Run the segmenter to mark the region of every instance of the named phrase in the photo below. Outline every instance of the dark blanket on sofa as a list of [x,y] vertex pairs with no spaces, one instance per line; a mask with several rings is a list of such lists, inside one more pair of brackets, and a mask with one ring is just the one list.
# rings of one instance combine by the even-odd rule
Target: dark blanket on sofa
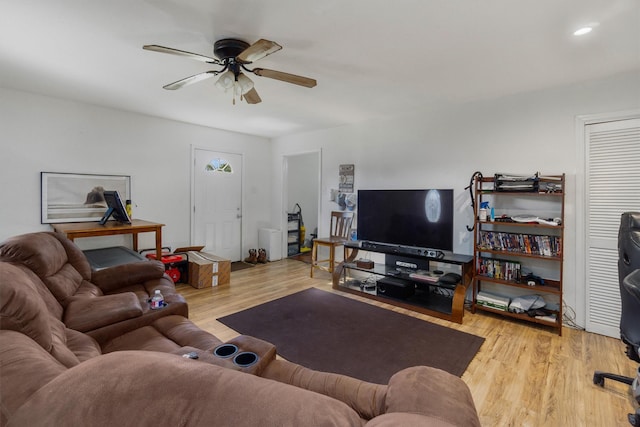
[[325,291],[312,288],[221,318],[217,320],[241,333],[254,336],[275,344],[279,355],[290,361],[313,369],[343,374],[371,382],[385,384],[393,374],[407,367],[421,365],[439,368],[458,376],[462,375],[484,341],[484,338],[434,324]]

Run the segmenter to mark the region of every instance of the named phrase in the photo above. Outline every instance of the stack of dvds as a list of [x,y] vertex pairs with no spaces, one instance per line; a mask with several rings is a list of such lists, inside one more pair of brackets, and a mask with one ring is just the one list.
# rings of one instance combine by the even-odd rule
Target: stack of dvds
[[484,231],[480,231],[479,236],[478,248],[492,250],[553,257],[560,257],[561,238],[556,236],[526,234]]
[[519,262],[488,258],[482,257],[478,259],[477,274],[492,278],[493,278],[511,281],[518,281],[521,276],[521,266]]

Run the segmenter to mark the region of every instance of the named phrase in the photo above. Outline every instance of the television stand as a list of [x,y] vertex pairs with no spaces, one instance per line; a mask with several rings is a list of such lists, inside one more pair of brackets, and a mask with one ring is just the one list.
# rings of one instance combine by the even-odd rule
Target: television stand
[[[444,252],[435,257],[406,254],[395,256],[385,244],[377,250],[370,245],[361,246],[361,242],[350,241],[345,243],[345,259],[333,271],[333,289],[361,296],[457,323],[462,323],[465,297],[473,275],[473,256]],[[461,277],[459,284],[447,285],[439,282],[437,275],[433,274],[433,280],[429,280],[430,272],[422,277],[416,277],[416,266],[422,270],[427,269],[430,261],[457,266],[456,270]],[[375,263],[373,268],[358,267],[356,260],[360,249],[370,252],[385,253],[385,264]],[[349,279],[347,272],[356,271],[369,274],[368,280]],[[394,286],[395,291],[382,293],[375,284],[379,281]],[[404,289],[408,289],[410,296],[402,295]],[[407,265],[412,267],[401,267]]]

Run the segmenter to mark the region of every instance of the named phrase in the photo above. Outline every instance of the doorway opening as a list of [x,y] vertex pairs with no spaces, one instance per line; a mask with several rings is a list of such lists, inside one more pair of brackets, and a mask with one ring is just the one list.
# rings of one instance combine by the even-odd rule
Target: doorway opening
[[320,202],[321,168],[321,151],[316,151],[287,155],[283,156],[283,213],[282,217],[283,229],[283,247],[286,257],[310,255],[313,237],[317,233]]

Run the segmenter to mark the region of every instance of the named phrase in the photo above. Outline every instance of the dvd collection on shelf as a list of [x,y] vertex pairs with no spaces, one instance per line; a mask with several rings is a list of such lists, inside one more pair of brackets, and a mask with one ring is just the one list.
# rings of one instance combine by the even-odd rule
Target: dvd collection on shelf
[[510,281],[518,281],[521,277],[521,266],[520,262],[489,258],[482,257],[478,258],[478,263],[476,273],[486,277]]
[[555,236],[513,233],[486,231],[479,231],[478,249],[493,250],[540,256],[557,257],[561,255],[560,251],[562,247],[561,237]]

